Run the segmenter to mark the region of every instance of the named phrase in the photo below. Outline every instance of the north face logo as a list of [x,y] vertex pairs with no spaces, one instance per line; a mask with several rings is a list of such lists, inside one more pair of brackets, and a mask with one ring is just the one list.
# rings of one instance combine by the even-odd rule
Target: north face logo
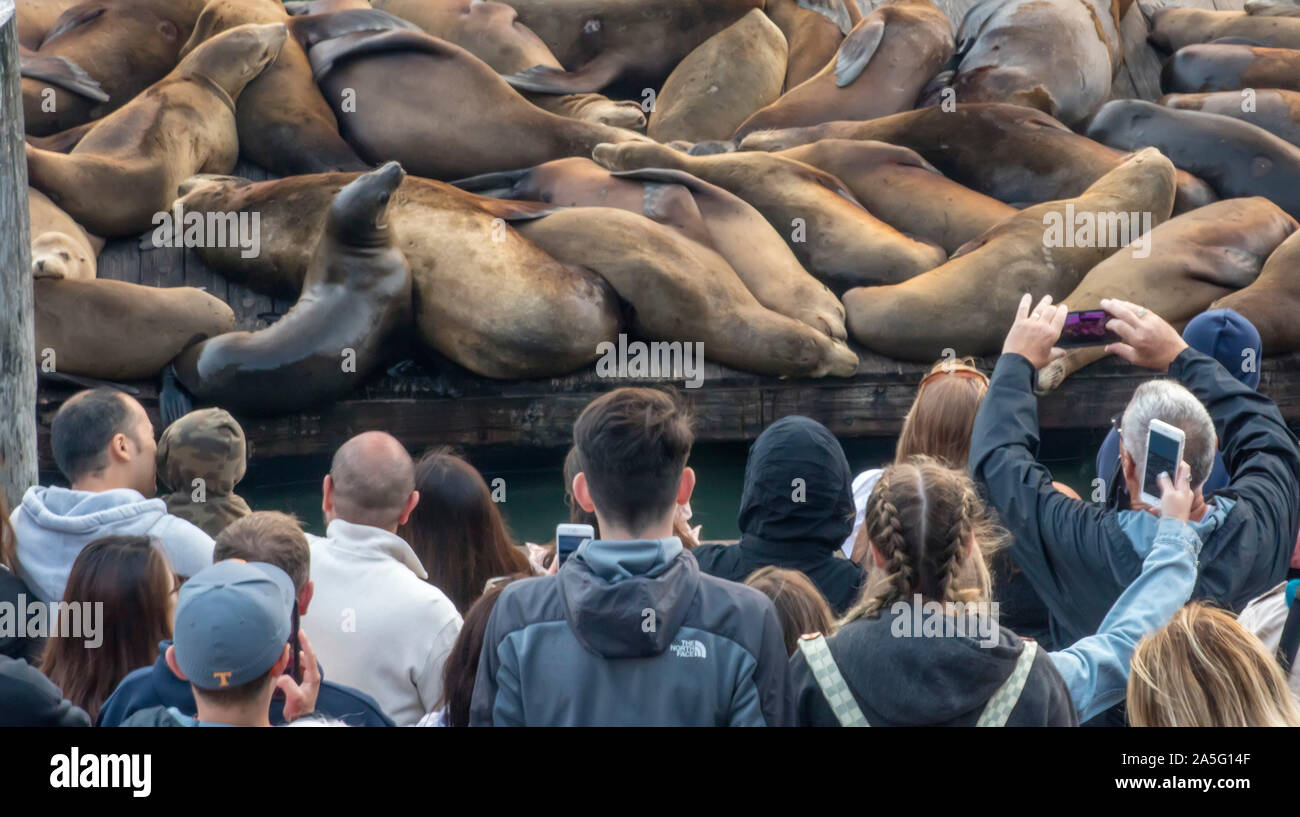
[[707,658],[707,651],[705,645],[701,642],[697,640],[683,640],[671,644],[670,649],[674,655],[680,658]]

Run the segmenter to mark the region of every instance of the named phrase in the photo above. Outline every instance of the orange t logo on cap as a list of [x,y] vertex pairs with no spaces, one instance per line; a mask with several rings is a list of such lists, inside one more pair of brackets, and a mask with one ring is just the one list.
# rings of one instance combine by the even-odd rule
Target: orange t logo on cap
[[219,687],[224,687],[229,686],[229,680],[232,674],[232,671],[227,671],[223,672],[214,672],[212,677],[220,679]]

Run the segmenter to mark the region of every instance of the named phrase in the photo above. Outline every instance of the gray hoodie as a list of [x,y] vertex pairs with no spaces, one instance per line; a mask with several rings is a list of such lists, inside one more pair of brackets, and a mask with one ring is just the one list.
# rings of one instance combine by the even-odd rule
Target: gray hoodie
[[11,518],[16,534],[18,573],[33,594],[42,601],[61,601],[73,562],[87,543],[101,537],[111,535],[147,535],[157,539],[176,573],[187,578],[212,563],[213,541],[207,534],[188,522],[168,514],[163,499],[148,499],[133,489],[116,489],[100,492],[77,491],[59,487],[34,486],[28,489]]

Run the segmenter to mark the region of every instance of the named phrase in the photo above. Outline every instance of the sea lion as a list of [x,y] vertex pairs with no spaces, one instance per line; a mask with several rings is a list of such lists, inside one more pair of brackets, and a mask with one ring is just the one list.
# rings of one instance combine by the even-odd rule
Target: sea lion
[[196,398],[240,414],[282,414],[319,406],[350,393],[383,363],[385,348],[393,333],[409,324],[411,316],[411,274],[388,219],[389,200],[405,174],[397,163],[391,162],[352,181],[338,193],[327,212],[298,301],[290,311],[268,327],[254,332],[231,332],[187,348],[174,363],[177,378]]
[[234,105],[244,86],[275,58],[288,33],[283,23],[241,26],[214,37],[191,52],[173,71],[134,100],[103,118],[68,155],[26,146],[29,181],[92,232],[108,237],[138,234],[152,225],[154,214],[168,209],[180,181],[198,172],[227,173],[239,158]]
[[[547,207],[530,203],[502,202],[466,193],[443,183],[407,175],[392,198],[388,215],[412,272],[417,335],[421,343],[474,372],[487,377],[517,379],[557,376],[582,368],[598,358],[597,345],[618,338],[620,310],[615,292],[596,273],[560,264],[514,230],[504,219]],[[301,288],[324,214],[338,190],[358,175],[336,173],[307,175],[254,183],[231,177],[198,177],[187,182],[178,204],[187,212],[260,213],[262,238],[260,254],[244,259],[238,247],[204,247],[197,251],[202,260],[230,278],[260,291],[283,297]]]
[[39,363],[52,365],[57,373],[109,380],[136,380],[155,377],[187,345],[234,330],[236,317],[226,303],[198,288],[145,286],[107,279],[38,278],[34,280],[35,347]]
[[1017,212],[1015,208],[950,180],[911,149],[882,142],[835,139],[824,139],[810,144],[780,151],[775,154],[811,165],[841,180],[869,212],[904,233],[918,236],[942,247],[950,254],[966,243]]
[[947,255],[940,247],[902,234],[869,213],[838,179],[803,163],[766,153],[728,153],[704,156],[690,156],[663,145],[639,143],[597,146],[592,157],[602,166],[617,171],[657,168],[681,170],[732,192],[758,210],[782,236],[806,270],[836,291],[867,283],[898,282],[940,265]]
[[647,131],[650,137],[662,142],[681,140],[692,142],[727,139],[747,117],[780,97],[784,79],[788,50],[783,33],[761,10],[756,8],[691,51],[668,77],[655,100]]
[[1300,91],[1268,89],[1259,89],[1248,94],[1241,91],[1229,91],[1195,94],[1168,94],[1159,99],[1159,104],[1168,107],[1228,116],[1256,125],[1295,145],[1300,145]]
[[1191,92],[1230,91],[1250,88],[1300,90],[1300,50],[1255,47],[1245,45],[1212,43],[1187,46],[1178,50],[1165,64],[1162,74],[1162,88],[1167,92]]
[[43,41],[56,24],[57,20],[67,9],[80,4],[84,0],[24,0],[16,3],[15,14],[18,42],[21,47],[34,51],[38,49]]
[[[321,40],[310,46],[308,52],[317,81],[338,117],[342,135],[366,161],[398,160],[409,173],[429,178],[450,179],[537,164],[562,156],[588,155],[596,143],[647,138],[634,132],[550,114],[527,102],[487,65],[460,47],[413,29],[378,32],[358,32]],[[295,25],[294,34],[301,40],[313,32]]]
[[755,8],[763,8],[764,0],[712,0],[708,2],[683,2],[679,0],[642,0],[632,3],[622,0],[509,0],[505,3],[517,9],[519,22],[537,34],[569,73],[562,77],[554,76],[554,70],[530,71],[518,78],[539,82],[537,90],[574,93],[598,91],[616,80],[658,88],[664,78],[696,47]]
[[1209,306],[1214,309],[1227,308],[1235,310],[1253,324],[1259,332],[1264,350],[1271,355],[1290,353],[1300,349],[1300,322],[1296,317],[1300,312],[1300,282],[1296,273],[1300,268],[1300,231],[1292,233],[1268,258],[1256,279],[1246,287],[1219,298]]
[[[1163,223],[1137,243],[1121,250],[1095,266],[1063,301],[1072,310],[1099,309],[1103,297],[1138,302],[1179,328],[1215,301],[1255,282],[1265,262],[1284,240],[1296,230],[1297,222],[1265,198],[1225,199]],[[1106,356],[1103,345],[1068,349],[1066,355],[1040,370],[1037,381],[1039,393],[1050,392],[1077,370]]]
[[89,234],[83,228],[38,190],[28,187],[28,197],[31,249],[31,269],[34,277],[65,278],[88,280],[96,278],[97,257],[104,244],[103,239]]
[[1250,123],[1229,117],[1189,110],[1174,109],[1139,100],[1114,100],[1101,109],[1089,127],[1088,135],[1109,145],[1130,150],[1148,146],[1157,147],[1179,167],[1195,174],[1209,183],[1222,199],[1263,195],[1293,216],[1300,214],[1300,148]]
[[764,12],[782,31],[788,44],[788,58],[783,88],[792,89],[813,76],[833,59],[844,37],[861,16],[853,0],[766,0]]
[[25,132],[36,135],[48,135],[103,116],[127,103],[176,67],[180,47],[190,35],[193,23],[202,9],[205,0],[91,0],[67,9],[48,32],[35,54],[42,57],[66,57],[102,86],[107,102],[35,78],[23,79],[23,104]]
[[[1026,291],[1036,299],[1048,294],[1059,300],[1073,290],[1086,272],[1144,229],[1165,221],[1171,213],[1175,189],[1175,171],[1171,162],[1154,149],[1138,152],[1098,180],[1076,198],[1035,205],[992,228],[938,268],[898,285],[850,289],[844,297],[851,337],[880,354],[902,360],[931,361],[954,351],[958,356],[991,354],[997,351],[1007,331],[1014,306]],[[1091,240],[1071,240],[1079,223],[1107,226],[1106,241],[1093,230]],[[1054,233],[1053,226],[1064,227],[1063,235]]]
[[[1125,153],[1078,134],[1039,110],[1003,103],[957,103],[950,112],[935,106],[863,122],[836,121],[808,127],[750,134],[740,144],[742,150],[779,150],[830,138],[883,141],[913,149],[952,180],[1014,206],[1074,197],[1125,159]],[[1180,171],[1176,212],[1186,212],[1216,199],[1207,183]]]
[[[235,110],[240,153],[248,160],[279,175],[292,175],[318,172],[364,170],[369,167],[340,136],[334,114],[315,83],[306,53],[296,40],[288,38],[276,58],[244,88]],[[244,24],[289,23],[291,19],[277,0],[211,0],[198,17],[191,35],[180,51],[182,58],[215,35]]]
[[912,109],[922,89],[951,56],[954,46],[951,24],[946,14],[928,0],[901,0],[871,12],[846,35],[835,56],[817,74],[748,118],[734,131],[734,140],[756,131],[818,124],[830,120],[866,120]]
[[655,169],[622,173],[616,176],[589,159],[576,157],[552,161],[528,170],[482,176],[455,183],[459,186],[505,198],[546,202],[559,206],[606,206],[638,213],[720,253],[762,306],[801,321],[837,340],[846,338],[842,303],[827,287],[808,274],[783,239],[755,208],[730,192],[678,170]]
[[780,376],[849,376],[856,370],[857,357],[843,341],[837,341],[803,323],[762,307],[718,253],[693,242],[674,231],[634,213],[607,207],[566,208],[538,219],[516,224],[521,233],[558,260],[592,269],[607,280],[632,309],[634,331],[649,340],[703,344],[705,358],[743,371]]
[[1252,14],[1242,11],[1218,11],[1172,5],[1165,6],[1150,0],[1143,0],[1140,5],[1144,14],[1150,22],[1149,42],[1170,54],[1186,46],[1226,38],[1241,38],[1267,47],[1300,49],[1300,18],[1260,13]]
[[[1071,126],[1085,121],[1109,98],[1113,74],[1122,55],[1117,28],[1106,0],[983,0],[968,11],[959,29],[955,73],[947,86],[959,102],[1009,102],[1037,108]],[[924,105],[939,102],[938,88]]]

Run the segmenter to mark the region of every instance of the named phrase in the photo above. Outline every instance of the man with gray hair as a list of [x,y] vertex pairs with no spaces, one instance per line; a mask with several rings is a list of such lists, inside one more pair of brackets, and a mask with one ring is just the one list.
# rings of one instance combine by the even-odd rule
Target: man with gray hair
[[[1274,402],[1232,376],[1218,361],[1189,347],[1175,329],[1148,309],[1120,300],[1103,300],[1101,306],[1113,316],[1106,326],[1122,339],[1105,350],[1137,365],[1170,375],[1170,379],[1146,382],[1137,389],[1121,420],[1122,472],[1130,497],[1139,497],[1148,426],[1156,418],[1185,432],[1184,460],[1188,463],[1195,495],[1188,522],[1203,542],[1194,597],[1237,610],[1284,578],[1300,522],[1300,451]],[[1036,371],[1062,353],[1055,348],[1067,307],[1045,298],[1031,314],[1027,294],[1005,343],[973,428],[969,468],[1014,539],[1009,553],[1049,610],[1052,650],[1095,633],[1120,593],[1138,576],[1160,521],[1154,510],[1137,501],[1120,511],[1065,496],[1053,487],[1050,472],[1035,460],[1039,442],[1037,404],[1033,391]],[[1201,492],[1219,448],[1230,480],[1207,500]],[[1223,433],[1220,448],[1216,427]]]
[[303,616],[302,627],[310,632],[320,661],[330,668],[332,680],[371,695],[398,726],[411,725],[436,708],[442,693],[442,668],[463,623],[454,605],[440,590],[425,581],[428,575],[410,546],[395,533],[420,500],[414,488],[414,464],[407,450],[392,436],[382,432],[365,432],[345,442],[335,453],[329,474],[324,477],[322,507],[327,525],[326,538],[311,536],[310,575],[315,588],[309,612]]

